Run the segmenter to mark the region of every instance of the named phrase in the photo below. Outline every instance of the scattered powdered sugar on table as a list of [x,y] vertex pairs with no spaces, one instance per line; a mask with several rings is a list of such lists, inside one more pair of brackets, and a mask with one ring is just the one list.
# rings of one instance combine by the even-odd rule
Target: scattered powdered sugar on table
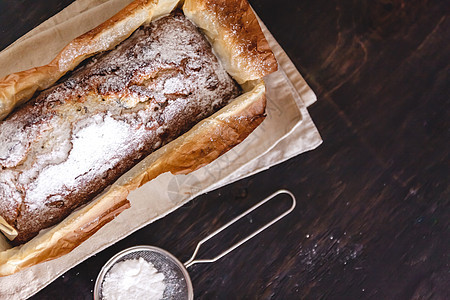
[[152,264],[141,257],[138,259],[130,259],[119,262],[112,267],[106,275],[102,285],[102,295],[104,300],[137,299],[162,299],[166,285],[164,281],[165,276],[156,269]]

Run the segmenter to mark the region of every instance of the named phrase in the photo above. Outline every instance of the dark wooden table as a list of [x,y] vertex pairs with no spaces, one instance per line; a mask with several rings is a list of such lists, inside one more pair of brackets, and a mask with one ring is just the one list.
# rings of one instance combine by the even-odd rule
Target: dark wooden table
[[[449,71],[450,53],[450,27],[448,1],[326,1],[281,1],[259,0],[251,3],[316,93],[319,101],[310,108],[310,112],[325,142],[317,149],[301,155],[259,174],[199,197],[163,219],[148,226],[70,270],[36,295],[34,299],[91,299],[95,279],[102,265],[115,253],[130,246],[148,244],[165,248],[184,261],[189,257],[199,239],[276,189],[287,188],[293,191],[299,199],[299,204],[292,214],[263,234],[214,264],[193,266],[190,270],[196,297],[226,299],[242,298],[277,299],[319,298],[342,299],[450,299],[449,169],[450,93]],[[72,1],[0,1],[0,50],[23,34],[68,5]],[[265,220],[267,210],[249,218],[210,245],[210,253],[217,252],[238,233]],[[269,213],[288,205],[280,201]]]

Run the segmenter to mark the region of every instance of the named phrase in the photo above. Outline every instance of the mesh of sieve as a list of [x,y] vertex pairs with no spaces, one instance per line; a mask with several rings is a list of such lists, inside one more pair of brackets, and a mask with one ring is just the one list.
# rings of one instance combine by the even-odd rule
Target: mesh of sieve
[[[163,295],[163,299],[193,299],[193,292],[192,283],[186,268],[198,263],[211,263],[217,261],[280,220],[293,211],[296,205],[296,200],[294,195],[288,190],[281,189],[256,204],[198,242],[198,243],[191,258],[183,264],[170,253],[160,248],[152,246],[138,246],[126,249],[112,257],[105,265],[100,272],[95,285],[94,295],[94,299],[102,299],[102,287],[104,279],[106,275],[116,263],[126,260],[142,258],[151,263],[159,272],[164,274],[166,287]],[[292,203],[289,209],[284,212],[249,235],[233,245],[215,257],[207,259],[196,259],[200,247],[206,242],[218,234],[262,205],[281,194],[286,194],[290,196]]]
[[165,276],[164,282],[166,286],[163,296],[163,299],[193,299],[193,290],[190,278],[186,269],[182,263],[167,251],[153,246],[138,246],[129,248],[117,254],[108,261],[102,269],[96,281],[94,292],[94,299],[103,299],[102,294],[102,288],[105,276],[117,262],[133,259],[138,259],[141,257],[152,264],[157,270]]

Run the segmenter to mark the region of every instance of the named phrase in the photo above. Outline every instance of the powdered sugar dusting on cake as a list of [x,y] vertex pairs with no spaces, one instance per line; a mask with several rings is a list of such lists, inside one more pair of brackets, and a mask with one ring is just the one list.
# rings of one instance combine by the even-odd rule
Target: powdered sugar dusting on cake
[[[20,126],[0,126],[0,164],[4,167],[12,167],[18,164],[26,155],[27,145],[22,142],[25,138],[27,132],[20,130],[23,128],[17,128]],[[14,138],[9,138],[12,136]],[[14,133],[19,132],[16,134]]]
[[57,222],[74,208],[90,200],[146,155],[185,132],[202,119],[212,114],[239,94],[239,88],[221,66],[204,37],[193,24],[180,14],[176,14],[158,20],[137,30],[131,37],[109,52],[95,56],[55,86],[43,92],[24,108],[34,113],[32,117],[19,111],[0,123],[0,201],[0,215],[4,216],[11,211],[20,215],[12,221],[20,232],[25,232],[24,241],[40,230]]
[[0,123],[0,167],[14,167],[24,160],[30,148],[31,143],[38,138],[41,133],[47,129],[46,124],[42,123],[38,125],[34,124],[28,124],[19,120],[16,122],[5,123],[7,122]]
[[[128,139],[132,136],[130,126],[124,122],[117,121],[108,116],[103,116],[97,115],[90,119],[90,124],[74,133],[72,137],[72,149],[67,159],[62,163],[48,166],[42,170],[36,180],[31,184],[27,193],[26,202],[33,210],[46,203],[41,199],[47,199],[53,195],[64,195],[66,191],[78,186],[80,183],[78,179],[83,174],[87,176],[104,172],[113,166],[120,157],[119,153],[127,151],[126,147]],[[89,180],[89,178],[83,178],[83,180]]]

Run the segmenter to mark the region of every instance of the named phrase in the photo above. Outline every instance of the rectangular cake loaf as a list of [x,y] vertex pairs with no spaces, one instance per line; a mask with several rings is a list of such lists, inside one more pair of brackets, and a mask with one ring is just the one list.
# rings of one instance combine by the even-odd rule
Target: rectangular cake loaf
[[211,47],[197,28],[178,11],[140,28],[134,34],[111,51],[94,56],[55,86],[45,91],[12,114],[0,124],[0,215],[19,232],[13,243],[22,243],[33,237],[42,229],[57,223],[75,208],[90,200],[145,156],[188,130],[199,121],[221,108],[240,93],[240,88],[226,72],[211,51]]
[[262,77],[275,71],[277,63],[252,10],[246,0],[134,0],[111,18],[72,40],[65,39],[66,46],[46,64],[8,75],[0,80],[0,230],[12,241],[11,245],[0,238],[0,276],[6,276],[39,263],[66,255],[131,205],[126,196],[133,190],[164,173],[188,174],[210,163],[245,139],[265,118],[265,86]]

